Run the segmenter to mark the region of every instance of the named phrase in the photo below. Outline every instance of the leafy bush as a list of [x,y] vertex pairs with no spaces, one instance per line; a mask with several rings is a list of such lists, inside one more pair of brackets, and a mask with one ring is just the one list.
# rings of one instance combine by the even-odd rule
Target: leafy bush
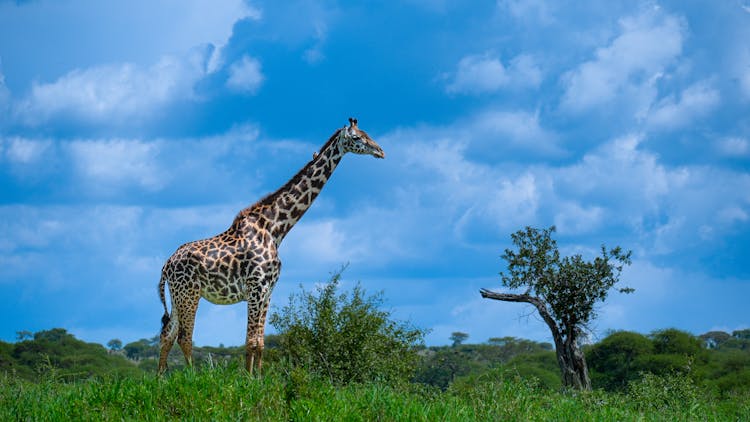
[[456,347],[444,347],[427,349],[422,352],[422,358],[416,371],[413,380],[418,383],[433,386],[445,391],[455,379],[471,374],[483,373],[483,366],[474,360],[465,352],[466,346],[458,346]]
[[629,382],[639,378],[642,370],[641,362],[644,357],[653,353],[654,347],[652,341],[645,336],[634,332],[620,331],[610,335],[587,350],[586,357],[591,373],[592,381],[594,388],[603,388],[609,391],[620,390],[625,390]]
[[69,380],[114,374],[122,376],[133,376],[140,375],[141,371],[134,365],[123,357],[115,354],[111,354],[99,343],[87,343],[77,339],[62,327],[34,333],[33,339],[21,341],[14,344],[1,344],[0,351],[0,371],[15,374],[26,379],[37,379],[47,377],[52,373],[56,377],[60,377]]
[[645,373],[642,378],[631,383],[629,387],[629,395],[633,400],[636,406],[641,410],[659,412],[680,410],[694,415],[702,404],[701,392],[688,375],[676,373],[660,376],[649,373]]
[[383,304],[382,294],[367,296],[359,284],[349,294],[337,292],[342,273],[335,273],[327,284],[317,288],[315,292],[308,292],[301,288],[300,294],[292,294],[287,305],[280,312],[271,314],[270,322],[279,332],[279,356],[293,367],[300,367],[339,384],[377,380],[392,383],[405,382],[410,379],[418,360],[417,347],[423,343],[424,331],[390,319],[390,313],[379,308]]
[[505,366],[507,373],[517,374],[521,378],[527,380],[532,380],[540,386],[547,389],[558,390],[563,386],[560,377],[560,371],[555,353],[549,351],[524,354],[520,354],[509,361]]

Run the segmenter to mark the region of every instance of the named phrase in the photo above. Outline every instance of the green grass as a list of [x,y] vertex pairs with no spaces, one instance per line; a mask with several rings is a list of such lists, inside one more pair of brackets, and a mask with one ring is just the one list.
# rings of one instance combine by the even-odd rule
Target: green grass
[[41,382],[35,383],[0,374],[0,420],[218,420],[319,421],[342,420],[351,421],[406,420],[410,421],[565,420],[750,420],[750,394],[714,401],[683,380],[652,378],[635,388],[631,394],[616,394],[599,391],[583,394],[554,392],[522,379],[477,379],[474,384],[466,383],[444,392],[416,384],[393,386],[374,383],[337,386],[296,369],[289,373],[269,367],[261,377],[249,377],[235,364],[214,368],[176,370],[161,379],[151,375],[128,378],[104,378],[67,382],[50,374]]

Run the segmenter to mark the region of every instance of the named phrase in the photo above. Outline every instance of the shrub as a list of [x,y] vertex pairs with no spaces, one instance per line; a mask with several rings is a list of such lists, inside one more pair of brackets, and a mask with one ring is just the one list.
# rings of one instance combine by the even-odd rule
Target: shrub
[[687,374],[674,373],[662,376],[658,376],[650,373],[644,373],[641,379],[633,382],[629,385],[629,395],[636,407],[643,411],[663,412],[670,411],[681,411],[692,415],[698,410],[702,403],[700,390]]
[[422,344],[425,331],[412,327],[405,323],[391,320],[389,312],[379,309],[383,302],[382,293],[368,297],[359,284],[348,294],[338,292],[341,275],[340,271],[335,273],[327,284],[317,288],[315,292],[308,292],[301,288],[300,294],[292,294],[287,305],[280,312],[271,314],[270,322],[279,332],[279,354],[281,359],[293,367],[300,367],[339,384],[370,381],[405,382],[409,380],[418,361],[417,346]]

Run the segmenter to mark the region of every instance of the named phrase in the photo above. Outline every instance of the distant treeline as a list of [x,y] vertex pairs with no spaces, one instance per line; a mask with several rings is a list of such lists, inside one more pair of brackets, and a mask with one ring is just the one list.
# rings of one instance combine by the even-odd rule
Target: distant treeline
[[[664,329],[647,335],[623,331],[613,332],[597,343],[584,347],[594,387],[612,391],[624,391],[630,383],[649,374],[662,376],[677,374],[688,376],[698,385],[712,390],[721,395],[750,391],[750,328],[729,333],[716,331],[697,336],[675,329]],[[33,381],[52,376],[66,381],[114,375],[128,377],[155,372],[158,353],[158,337],[143,339],[123,345],[119,340],[109,342],[109,349],[97,343],[85,343],[61,328],[34,333],[20,332],[16,343],[0,342],[0,373]],[[451,346],[423,347],[417,352],[420,357],[412,381],[442,389],[455,388],[494,378],[520,377],[551,389],[560,389],[559,369],[551,344],[509,337],[491,339],[481,344],[455,344]],[[244,347],[195,347],[194,358],[197,366],[242,359]],[[278,360],[284,343],[278,334],[266,338],[267,361],[272,365]],[[179,368],[185,363],[176,347],[170,357],[170,366]]]

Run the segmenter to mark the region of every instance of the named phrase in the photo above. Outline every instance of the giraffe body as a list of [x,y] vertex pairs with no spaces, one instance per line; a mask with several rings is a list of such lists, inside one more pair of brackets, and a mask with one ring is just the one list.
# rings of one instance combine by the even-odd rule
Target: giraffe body
[[[277,251],[281,241],[311,205],[346,152],[371,155],[384,159],[384,152],[365,132],[358,129],[356,119],[350,119],[350,125],[336,131],[311,161],[280,189],[240,212],[226,231],[213,237],[183,244],[164,264],[159,285],[160,298],[164,306],[160,344],[159,372],[163,373],[167,366],[167,356],[176,339],[188,363],[192,364],[192,336],[197,308],[201,297],[215,304],[231,304],[246,300],[248,312],[246,343],[246,369],[252,373],[254,366],[260,371],[264,344],[264,327],[272,290],[280,274],[281,264]],[[171,314],[166,310],[165,285],[169,286],[172,308]]]

